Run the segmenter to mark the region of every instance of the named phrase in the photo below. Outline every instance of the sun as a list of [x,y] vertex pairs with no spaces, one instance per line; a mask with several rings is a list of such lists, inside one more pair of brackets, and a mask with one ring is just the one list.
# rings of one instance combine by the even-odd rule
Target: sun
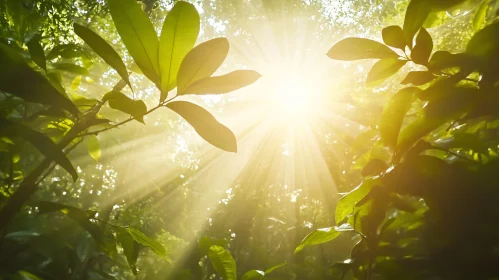
[[304,115],[308,111],[309,107],[309,100],[307,94],[307,88],[305,85],[305,83],[295,77],[290,77],[288,78],[283,78],[278,82],[276,92],[276,96],[278,103],[280,113],[282,113],[288,116],[300,117]]

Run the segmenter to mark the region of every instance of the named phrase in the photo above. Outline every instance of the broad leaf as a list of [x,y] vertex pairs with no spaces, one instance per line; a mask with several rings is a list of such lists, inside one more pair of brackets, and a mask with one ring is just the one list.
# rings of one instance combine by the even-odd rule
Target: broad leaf
[[225,280],[236,280],[237,278],[236,268],[236,264],[233,258],[229,252],[222,247],[218,246],[211,246],[209,252],[208,256],[210,261],[218,274]]
[[147,236],[138,230],[133,228],[127,228],[127,230],[136,242],[142,245],[150,248],[158,255],[164,258],[168,259],[167,253],[163,245],[154,239]]
[[158,60],[158,38],[153,25],[147,15],[142,9],[140,3],[134,0],[107,0],[108,7],[117,30],[122,40],[128,51],[143,73],[159,87],[161,82],[160,79],[160,70]]
[[488,59],[492,59],[497,62],[499,53],[499,21],[489,25],[484,28],[476,33],[470,40],[467,45],[466,49],[466,53],[478,58],[482,59],[490,64],[490,60],[489,62]]
[[139,250],[138,244],[133,237],[126,228],[120,227],[116,227],[116,234],[117,240],[121,246],[124,254],[131,269],[136,276],[138,273],[136,266],[138,255]]
[[58,70],[73,73],[79,75],[87,76],[89,75],[89,71],[85,68],[74,64],[68,63],[56,63],[51,66]]
[[215,38],[199,45],[194,48],[186,55],[181,64],[177,76],[177,93],[183,93],[190,85],[199,80],[210,76],[219,68],[227,56],[229,49],[229,41],[225,38]]
[[327,56],[332,59],[350,61],[354,60],[367,59],[375,59],[396,58],[400,57],[393,50],[386,46],[378,42],[369,39],[359,38],[348,38],[344,39],[337,43],[328,51]]
[[78,24],[74,22],[74,30],[77,35],[87,43],[90,47],[94,51],[108,64],[117,71],[117,72],[127,84],[131,87],[130,83],[127,69],[121,58],[111,46],[102,38],[94,32],[86,27]]
[[369,86],[378,85],[391,76],[398,72],[407,62],[406,60],[400,60],[397,58],[385,58],[387,59],[382,59],[375,63],[370,71],[369,71],[366,83]]
[[296,254],[308,246],[316,245],[328,242],[333,240],[340,235],[341,232],[337,231],[336,231],[334,227],[330,227],[328,228],[324,228],[318,229],[307,235],[301,242],[299,246],[295,248],[294,254]]
[[204,139],[211,144],[226,151],[233,152],[237,152],[237,142],[235,136],[232,131],[222,124],[217,121],[211,114],[202,107],[186,101],[175,101],[167,104],[166,106],[184,118],[189,124],[193,126],[197,133]]
[[489,0],[484,0],[476,10],[476,11],[473,18],[473,27],[475,31],[476,31],[480,30],[485,23],[485,22],[489,8],[490,2]]
[[418,64],[425,65],[427,65],[429,59],[432,51],[433,49],[433,41],[430,35],[426,30],[425,28],[421,28],[418,35],[416,39],[416,44],[411,53],[411,57],[414,62]]
[[418,32],[429,15],[431,10],[431,2],[433,1],[427,0],[411,0],[406,11],[403,27],[406,42],[410,49],[412,49],[414,35]]
[[180,94],[221,94],[231,92],[238,89],[249,85],[257,81],[261,76],[258,72],[251,70],[239,70],[220,76],[209,77],[199,80],[192,84]]
[[179,1],[174,6],[170,12],[168,13],[164,22],[159,42],[159,64],[161,72],[161,95],[160,102],[165,100],[169,91],[176,87],[177,79],[177,75],[182,61],[186,55],[193,47],[199,34],[200,24],[199,14],[193,5],[187,2]]
[[373,186],[377,183],[377,179],[373,178],[370,178],[365,180],[357,187],[342,197],[338,202],[336,207],[335,220],[338,225],[349,215],[353,212],[356,203],[364,198],[370,191]]
[[420,89],[414,87],[410,87],[401,90],[391,97],[385,106],[380,122],[379,127],[380,131],[384,144],[388,146],[393,148],[396,146],[399,133],[401,127],[406,114],[409,110],[415,98],[416,91],[420,91]]
[[265,272],[258,270],[250,270],[243,275],[242,280],[248,280],[263,279],[265,275]]
[[135,100],[131,99],[122,93],[115,91],[111,91],[104,96],[103,101],[108,101],[109,105],[111,108],[119,110],[132,116],[138,121],[143,123],[143,117],[147,112],[147,108],[145,104],[142,100]]
[[20,138],[24,140],[28,141],[34,146],[47,158],[51,159],[65,169],[69,173],[70,173],[72,177],[76,182],[78,175],[75,169],[72,164],[61,149],[46,136],[39,132],[31,129],[21,124],[15,123],[5,119],[0,118],[0,135],[9,137],[10,138]]
[[0,74],[0,90],[20,97],[26,101],[50,105],[67,110],[74,115],[78,115],[79,111],[70,100],[66,98],[44,77],[39,73],[35,71],[26,64],[21,55],[9,47],[0,43]]
[[380,174],[388,169],[388,165],[383,161],[379,159],[375,158],[370,161],[369,162],[362,170],[362,176],[364,177],[375,176],[380,175]]
[[101,150],[99,141],[96,135],[89,135],[87,141],[87,149],[89,154],[93,159],[97,161],[100,158],[101,154]]
[[86,52],[78,45],[74,44],[67,44],[63,45],[58,45],[53,48],[46,56],[47,60],[53,60],[58,57],[60,56],[63,58],[69,59],[77,57],[86,57],[88,56]]
[[41,37],[40,34],[36,34],[38,35],[33,36],[31,40],[27,43],[28,50],[31,58],[38,66],[45,70],[46,68],[46,60],[43,47],[41,46],[40,41]]
[[401,83],[402,85],[411,84],[418,86],[423,85],[435,79],[436,77],[429,71],[411,71]]
[[406,42],[404,38],[404,33],[401,27],[396,25],[392,25],[394,26],[389,26],[383,29],[382,32],[382,37],[385,44],[392,47],[398,48],[402,50],[405,50],[406,44]]

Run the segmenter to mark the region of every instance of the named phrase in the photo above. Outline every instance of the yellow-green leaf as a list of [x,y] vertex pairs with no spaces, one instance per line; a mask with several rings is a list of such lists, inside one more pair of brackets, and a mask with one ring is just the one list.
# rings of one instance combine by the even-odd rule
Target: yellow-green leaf
[[199,80],[192,84],[183,92],[178,94],[221,94],[231,92],[238,89],[249,85],[257,81],[261,76],[258,72],[251,70],[237,70],[230,73],[220,76],[209,77]]
[[96,135],[89,135],[87,141],[87,149],[89,154],[93,159],[97,161],[100,158],[101,154],[101,150],[99,141]]

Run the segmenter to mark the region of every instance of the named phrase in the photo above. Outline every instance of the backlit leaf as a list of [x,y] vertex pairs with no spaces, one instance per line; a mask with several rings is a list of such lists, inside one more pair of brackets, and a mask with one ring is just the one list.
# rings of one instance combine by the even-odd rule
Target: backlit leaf
[[186,101],[175,101],[167,104],[166,106],[177,113],[191,125],[201,137],[211,144],[219,148],[229,152],[237,152],[237,144],[235,136],[232,131],[222,124],[217,121],[211,114],[202,107]]
[[68,63],[56,63],[51,66],[58,70],[73,73],[79,75],[87,76],[89,75],[89,71],[85,68],[74,64]]
[[163,245],[154,239],[147,236],[143,233],[136,229],[132,228],[127,228],[127,230],[136,242],[153,250],[153,252],[160,256],[164,258],[168,258],[167,253]]
[[96,135],[89,135],[87,141],[87,149],[90,155],[93,159],[97,161],[100,158],[101,154],[101,150],[99,141]]
[[347,38],[342,40],[337,43],[328,51],[327,56],[332,59],[349,61],[353,60],[368,59],[376,59],[395,58],[399,57],[395,52],[388,47],[376,41],[368,39],[360,38]]
[[306,236],[301,242],[299,246],[295,249],[294,253],[296,254],[305,248],[305,247],[310,246],[316,245],[328,242],[333,240],[339,236],[341,232],[337,231],[336,231],[334,227],[330,227],[328,228],[323,228],[315,230],[311,233]]
[[433,41],[430,35],[426,30],[425,28],[421,28],[418,35],[416,39],[416,44],[411,53],[411,57],[414,62],[418,64],[425,65],[427,64],[433,49]]
[[257,81],[261,76],[258,72],[251,70],[238,70],[221,76],[217,76],[204,78],[195,82],[188,87],[184,92],[178,94],[221,94],[231,92],[238,89],[249,85]]
[[377,183],[377,179],[373,178],[368,178],[362,182],[359,186],[342,197],[338,202],[336,207],[335,220],[338,225],[349,215],[353,212],[356,203],[364,198],[370,191],[373,186]]
[[485,22],[486,18],[489,8],[490,1],[488,0],[484,0],[476,10],[476,11],[473,18],[473,27],[475,31],[477,31],[481,29]]
[[418,86],[423,85],[435,79],[436,77],[431,72],[427,71],[411,71],[401,83],[402,85],[411,84]]
[[164,22],[159,42],[159,64],[161,72],[161,96],[160,101],[164,101],[167,97],[167,93],[176,86],[177,80],[177,75],[182,61],[188,52],[191,50],[195,43],[200,30],[200,20],[199,15],[196,9],[192,4],[182,1],[178,1],[167,15]]
[[398,72],[407,62],[406,60],[400,60],[396,58],[385,58],[387,59],[382,59],[375,63],[370,71],[369,71],[366,83],[369,86],[377,85],[381,83],[388,78]]
[[432,1],[428,0],[411,0],[406,11],[403,27],[406,42],[410,49],[412,49],[414,35],[418,32],[429,15],[432,7],[431,4]]
[[232,256],[225,248],[215,245],[210,247],[208,256],[210,261],[218,274],[225,280],[236,280],[237,278],[236,268],[236,264]]
[[392,25],[394,26],[389,26],[383,29],[382,32],[382,36],[383,40],[386,45],[404,50],[406,45],[406,43],[404,37],[404,33],[401,27],[396,25]]
[[229,41],[225,38],[214,38],[195,47],[186,55],[181,64],[177,76],[177,91],[182,94],[190,85],[199,80],[211,76],[221,65],[227,56],[229,49]]
[[145,104],[142,100],[135,100],[131,99],[122,93],[115,91],[111,91],[104,96],[103,100],[108,102],[111,108],[119,110],[132,116],[138,121],[143,123],[143,117],[147,112],[147,108]]
[[265,274],[263,271],[257,270],[250,270],[243,275],[242,280],[248,280],[263,279]]

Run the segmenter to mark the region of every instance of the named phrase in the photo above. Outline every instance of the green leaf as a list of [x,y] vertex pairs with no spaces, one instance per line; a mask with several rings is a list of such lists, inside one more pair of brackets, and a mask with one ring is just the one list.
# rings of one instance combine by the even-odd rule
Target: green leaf
[[78,45],[74,44],[67,44],[63,45],[58,45],[53,48],[52,49],[46,56],[47,60],[53,60],[58,57],[60,56],[63,58],[69,59],[77,57],[88,57],[87,53]]
[[385,80],[396,73],[408,62],[405,60],[400,60],[396,58],[385,58],[387,59],[382,59],[375,63],[370,71],[369,71],[366,83],[368,86],[372,86],[381,84]]
[[74,23],[73,27],[76,34],[88,44],[92,50],[98,54],[104,61],[117,71],[117,72],[128,85],[132,88],[130,83],[127,69],[121,58],[111,46],[102,38],[94,32],[86,27],[78,24]]
[[153,252],[162,257],[168,259],[167,253],[165,249],[162,244],[155,240],[147,236],[138,230],[133,228],[127,228],[127,230],[136,242],[144,246],[151,248]]
[[170,12],[168,13],[164,22],[159,42],[159,64],[161,71],[161,95],[160,102],[165,100],[169,91],[176,87],[177,79],[177,75],[182,61],[186,55],[193,47],[199,34],[200,24],[199,14],[193,5],[187,2],[179,1],[174,6]]
[[354,60],[367,59],[375,59],[398,58],[399,56],[392,50],[388,47],[376,41],[368,39],[362,38],[357,38],[353,37],[351,38],[347,38],[342,40],[337,43],[328,51],[327,56],[332,59],[350,61]]
[[79,209],[72,206],[51,202],[45,201],[41,201],[38,205],[39,214],[42,214],[50,212],[60,212],[66,215],[77,223],[83,228],[89,232],[96,241],[100,241],[100,227],[96,224],[89,220],[95,216],[95,212],[86,210]]
[[111,108],[119,110],[132,116],[138,121],[144,123],[143,117],[147,112],[147,108],[145,104],[142,100],[135,100],[131,99],[122,93],[116,91],[112,91],[103,96],[103,101],[108,101],[109,105]]
[[295,248],[294,254],[296,254],[306,247],[309,246],[316,245],[328,242],[333,240],[340,235],[340,231],[336,231],[334,227],[330,227],[328,228],[323,228],[315,230],[311,233],[306,236],[301,242],[299,246]]
[[51,66],[58,70],[73,73],[79,75],[87,76],[89,75],[89,71],[85,68],[74,64],[68,63],[56,63]]
[[201,137],[211,144],[223,150],[230,152],[237,152],[237,142],[235,136],[232,131],[222,124],[217,121],[211,114],[202,107],[186,101],[175,101],[167,104],[166,106],[181,116],[192,126]]
[[137,263],[139,249],[138,244],[133,237],[126,228],[120,227],[116,227],[117,240],[122,248],[123,252],[132,271],[136,276],[138,273],[136,266],[136,261]]
[[20,271],[18,271],[17,274],[18,276],[19,274],[20,278],[16,278],[14,279],[25,280],[43,280],[43,279],[29,272],[22,270]]
[[45,70],[46,70],[46,60],[44,50],[40,43],[41,36],[40,34],[36,34],[27,44],[28,49],[31,59],[40,67]]
[[358,187],[351,191],[340,199],[336,207],[335,220],[338,225],[349,215],[353,212],[356,203],[361,200],[369,193],[371,189],[378,181],[376,178],[368,178],[361,183]]
[[396,25],[392,25],[394,26],[389,26],[383,29],[382,32],[382,37],[385,44],[392,47],[398,48],[402,50],[405,50],[406,43],[404,37],[404,33],[401,27]]
[[433,42],[431,36],[426,30],[425,28],[421,28],[418,35],[416,39],[416,44],[411,53],[411,57],[414,62],[418,64],[425,65],[427,65],[429,59],[432,51],[433,49]]
[[108,7],[117,30],[125,46],[132,57],[144,74],[147,77],[160,87],[161,79],[160,81],[161,74],[158,61],[158,38],[153,25],[147,15],[142,9],[140,3],[135,0],[108,0]]
[[376,176],[380,174],[388,169],[388,165],[383,161],[375,158],[370,161],[369,162],[362,170],[362,175],[363,177]]
[[39,132],[31,129],[21,124],[12,122],[8,120],[0,118],[0,136],[17,137],[30,142],[34,146],[47,158],[51,159],[71,174],[72,178],[76,181],[78,175],[75,169],[72,164],[61,149],[46,136]]
[[208,256],[210,261],[218,274],[225,280],[237,280],[236,264],[231,254],[226,250],[222,247],[214,245],[210,247],[210,250]]
[[411,84],[418,86],[423,85],[435,79],[436,77],[429,71],[411,71],[401,83],[402,85]]
[[396,153],[400,156],[406,152],[415,142],[437,128],[444,124],[452,118],[434,118],[422,117],[410,123],[407,127],[405,127],[402,131],[399,136],[396,149]]
[[55,106],[66,110],[74,115],[78,115],[79,111],[70,100],[66,98],[44,77],[39,73],[35,71],[27,65],[21,55],[10,47],[0,43],[0,91],[12,94],[22,98],[28,102],[32,102]]
[[492,61],[497,61],[498,57],[499,49],[499,21],[489,25],[477,32],[475,34],[470,40],[467,45],[466,49],[466,53],[478,58],[482,59],[490,64],[489,58],[494,60]]
[[243,275],[242,280],[248,280],[263,279],[265,275],[266,274],[262,271],[258,270],[250,270]]
[[412,49],[414,35],[418,32],[429,15],[432,7],[430,0],[411,0],[406,11],[403,27],[406,42],[410,49]]
[[195,47],[186,55],[181,64],[177,76],[177,92],[182,93],[193,83],[201,79],[211,76],[221,65],[227,56],[229,49],[229,41],[225,38],[216,38],[198,45]]
[[380,122],[379,127],[382,139],[385,145],[393,148],[397,145],[397,140],[403,121],[406,114],[409,110],[415,98],[416,91],[420,91],[420,89],[413,87],[409,87],[401,90],[391,97],[385,106]]
[[490,1],[488,0],[484,0],[476,10],[476,11],[473,18],[473,27],[475,31],[476,31],[480,30],[485,23],[486,18],[489,8]]
[[97,161],[100,158],[101,154],[101,150],[99,141],[96,135],[89,135],[87,141],[87,148],[88,152],[93,159]]
[[284,263],[277,265],[270,268],[266,270],[265,269],[265,274],[266,276],[272,273],[276,270],[281,269],[279,268],[283,267],[287,265],[287,263]]
[[209,77],[201,79],[197,81],[192,84],[183,92],[178,94],[221,94],[231,92],[238,89],[249,85],[257,81],[261,76],[258,72],[251,70],[238,70],[227,74],[220,76]]

